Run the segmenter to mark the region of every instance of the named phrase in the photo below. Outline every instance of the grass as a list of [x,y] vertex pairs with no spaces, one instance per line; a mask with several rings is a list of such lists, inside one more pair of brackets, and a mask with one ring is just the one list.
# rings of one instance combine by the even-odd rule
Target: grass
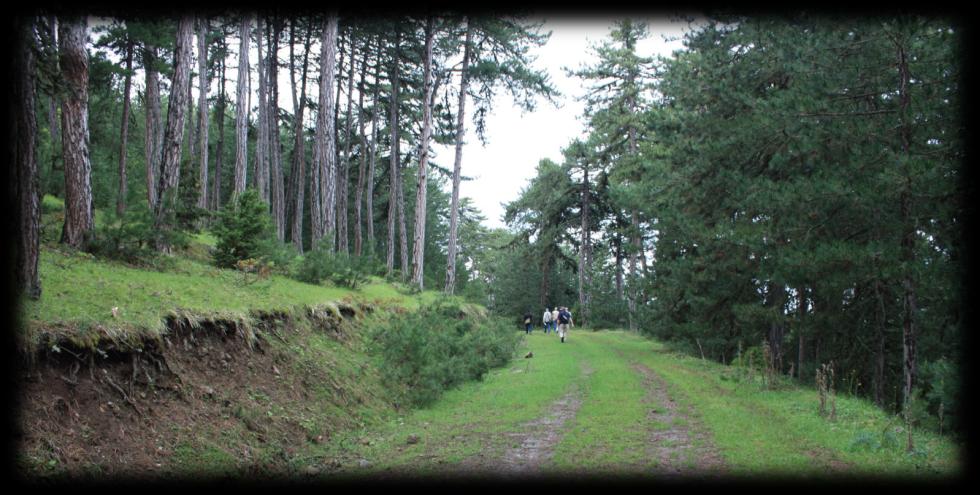
[[[646,419],[646,412],[659,407],[645,401],[645,389],[633,362],[647,366],[664,380],[679,409],[674,424],[704,429],[731,476],[811,478],[841,476],[931,479],[956,476],[962,468],[960,451],[952,440],[921,429],[914,432],[918,454],[905,454],[903,434],[897,434],[898,443],[876,450],[855,448],[863,434],[901,427],[900,422],[863,399],[838,396],[836,421],[819,416],[816,390],[787,383],[777,390],[767,390],[754,382],[737,382],[723,378],[732,370],[724,365],[670,352],[660,343],[623,331],[594,332],[576,329],[564,345],[552,336],[536,333],[526,339],[519,354],[534,350],[532,361],[516,360],[510,367],[491,372],[484,381],[469,383],[450,391],[430,407],[390,417],[337,438],[317,451],[316,459],[342,459],[342,473],[365,475],[386,471],[419,474],[441,471],[457,472],[475,462],[489,469],[499,468],[506,450],[518,443],[514,434],[527,430],[526,424],[540,418],[554,402],[572,391],[583,400],[574,419],[564,424],[550,462],[543,464],[545,472],[567,471],[582,474],[637,473],[655,467],[658,460],[649,458],[646,446],[651,431],[664,428],[664,424]],[[696,467],[697,460],[677,451],[674,462],[689,469]],[[407,443],[409,435],[419,435],[419,443]],[[369,462],[366,468],[358,468],[359,459]],[[582,367],[592,370],[582,375]]]
[[[356,290],[324,284],[314,285],[300,282],[282,275],[274,275],[259,281],[252,274],[247,278],[235,270],[219,269],[208,263],[208,251],[215,242],[214,236],[206,232],[194,235],[186,252],[173,256],[166,271],[151,270],[102,259],[58,245],[55,237],[48,231],[48,240],[42,246],[39,265],[42,293],[41,299],[24,301],[20,309],[25,332],[24,341],[29,346],[36,344],[42,329],[46,332],[78,337],[79,342],[87,340],[85,335],[99,329],[110,335],[154,335],[162,331],[164,318],[176,312],[218,318],[249,319],[252,312],[289,310],[353,297],[412,310],[439,297],[440,291],[425,291],[416,295],[376,277]],[[48,213],[44,218],[49,231],[58,226],[57,213]],[[56,199],[46,196],[47,208],[55,208]]]

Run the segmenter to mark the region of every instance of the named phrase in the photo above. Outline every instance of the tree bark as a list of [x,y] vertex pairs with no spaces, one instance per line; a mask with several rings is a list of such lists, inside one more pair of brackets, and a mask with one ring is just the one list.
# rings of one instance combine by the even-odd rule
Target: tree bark
[[152,46],[145,46],[143,56],[145,72],[146,87],[144,95],[146,112],[145,141],[146,186],[148,197],[148,202],[151,210],[155,208],[157,203],[157,181],[160,165],[162,146],[162,121],[160,105],[159,80],[159,73],[157,67],[157,48]]
[[[174,228],[169,217],[176,209],[180,170],[181,151],[185,116],[186,102],[190,100],[189,81],[191,69],[193,28],[194,22],[192,15],[184,15],[178,21],[174,57],[174,75],[168,110],[168,114],[162,161],[162,166],[157,195],[158,199],[155,215],[155,225],[159,231],[165,232]],[[170,247],[165,236],[158,238],[157,250],[169,251]]]
[[380,73],[382,50],[381,38],[378,36],[375,68],[374,73],[374,88],[372,112],[371,137],[371,149],[367,175],[366,190],[365,194],[366,198],[365,206],[367,219],[366,223],[367,229],[367,252],[369,256],[373,256],[375,249],[375,235],[373,206],[374,192],[374,182],[377,153],[377,128],[379,111]]
[[[62,142],[58,112],[60,106],[60,102],[57,96],[53,95],[48,98],[48,120],[52,143],[52,148],[51,165],[54,170],[59,157],[55,151],[60,146]],[[58,45],[57,26],[57,18],[51,15],[48,20],[48,26],[50,30],[50,38],[56,49]]]
[[581,227],[578,280],[579,284],[579,302],[581,309],[581,326],[587,326],[590,316],[590,301],[589,288],[591,281],[589,274],[591,267],[591,245],[590,232],[591,228],[589,215],[590,209],[590,188],[588,163],[584,159],[582,164],[583,172],[583,178],[581,194]]
[[358,100],[359,156],[358,179],[355,191],[355,212],[354,235],[354,255],[360,257],[363,253],[363,232],[362,228],[363,216],[362,206],[364,195],[367,159],[366,145],[364,99],[365,79],[367,71],[368,51],[366,46],[362,58],[362,60],[358,90]]
[[[220,66],[219,92],[219,96],[216,108],[216,116],[218,136],[215,152],[215,168],[213,185],[212,190],[212,210],[216,211],[221,208],[222,168],[224,152],[224,143],[225,111],[227,102],[225,89],[226,77],[226,59],[222,58]],[[222,36],[223,53],[227,53],[227,44]]]
[[333,251],[334,229],[333,205],[335,200],[336,164],[334,160],[336,146],[334,132],[335,124],[333,108],[337,103],[333,100],[334,62],[336,55],[337,34],[339,21],[336,13],[331,13],[322,25],[319,103],[314,161],[314,198],[318,200],[313,202],[316,212],[313,219],[319,219],[320,225],[314,225],[314,243],[322,242],[325,237],[329,250]]
[[257,20],[256,37],[256,42],[258,58],[256,66],[259,83],[258,122],[258,139],[256,147],[256,186],[263,201],[270,204],[269,171],[269,123],[268,100],[268,88],[266,60],[263,55],[263,31],[265,31],[265,21],[260,15]]
[[61,242],[76,248],[82,248],[87,242],[94,227],[92,208],[91,167],[89,148],[88,107],[88,54],[86,48],[87,26],[85,18],[63,18],[59,24],[60,65],[66,91],[62,103],[62,130],[64,169],[66,190],[65,195],[66,214],[61,238]]
[[41,297],[41,285],[38,268],[40,245],[40,195],[38,162],[38,130],[36,112],[36,94],[37,62],[35,56],[34,22],[32,17],[17,17],[14,23],[16,43],[12,70],[13,86],[9,95],[10,149],[10,160],[8,180],[8,209],[16,241],[14,246],[15,286],[16,293],[35,300]]
[[400,54],[400,31],[396,29],[391,75],[390,118],[389,128],[391,136],[390,165],[390,186],[388,206],[388,232],[386,262],[386,274],[390,276],[394,273],[395,233],[396,219],[398,212],[398,202],[400,181],[399,158],[400,152],[399,125],[398,106],[400,78],[399,74]]
[[473,30],[472,24],[467,18],[467,28],[464,43],[464,51],[461,72],[456,132],[456,143],[452,181],[452,192],[450,210],[450,224],[448,244],[445,292],[451,295],[455,293],[456,279],[456,266],[459,216],[459,192],[461,180],[461,169],[465,130],[465,107],[469,76],[468,72],[471,53],[471,46]]
[[119,185],[116,206],[116,212],[119,217],[125,213],[128,190],[127,168],[128,140],[128,133],[130,113],[130,99],[132,76],[132,62],[134,45],[131,39],[127,42],[126,57],[126,74],[124,86],[122,119],[121,120],[119,164]]
[[312,36],[311,30],[307,30],[304,46],[303,64],[301,71],[300,91],[298,95],[296,89],[293,50],[295,43],[295,27],[296,23],[295,19],[291,22],[290,47],[290,76],[294,113],[294,137],[293,160],[290,179],[291,198],[289,202],[293,209],[291,232],[292,241],[298,252],[303,254],[303,209],[306,180],[305,175],[305,146],[303,117],[306,103],[305,99],[308,64],[308,58]]
[[[910,118],[910,96],[908,88],[910,77],[906,40],[896,40],[899,78],[899,106],[900,112],[899,133],[902,155],[904,155],[901,165],[904,176],[903,188],[900,193],[900,210],[902,222],[901,258],[903,269],[902,281],[903,295],[903,370],[904,374],[903,403],[908,415],[917,376],[916,331],[915,317],[917,310],[917,302],[915,286],[912,271],[915,260],[915,245],[916,227],[914,223],[912,200],[913,195],[912,174],[910,170],[912,124]],[[908,451],[914,450],[911,432],[909,430],[907,446]]]
[[424,258],[426,215],[427,175],[429,152],[429,141],[431,133],[433,85],[431,81],[434,28],[433,18],[429,17],[426,22],[425,35],[425,53],[423,67],[424,88],[423,105],[423,120],[422,133],[419,145],[419,165],[417,179],[417,190],[415,214],[415,227],[413,249],[412,282],[420,291],[424,289]]
[[[356,48],[353,33],[349,37],[349,57],[350,67],[347,80],[347,105],[346,112],[344,152],[344,160],[338,163],[336,209],[337,241],[338,251],[346,255],[349,253],[348,217],[349,173],[351,154],[351,134],[353,99],[353,86]],[[337,104],[339,105],[339,98]]]
[[270,93],[269,106],[270,153],[269,157],[271,189],[271,205],[277,239],[282,242],[285,238],[285,213],[284,190],[284,176],[282,166],[282,151],[279,126],[279,118],[278,65],[279,38],[281,31],[281,20],[276,18],[275,25],[269,27],[270,36],[267,68],[269,76],[269,89]]
[[238,196],[246,190],[247,146],[247,133],[249,106],[248,101],[249,57],[249,49],[250,27],[251,22],[250,15],[244,15],[241,20],[239,31],[240,42],[238,55],[239,59],[236,98],[236,154],[232,203],[237,203]]
[[200,86],[198,110],[198,136],[200,140],[199,175],[199,192],[197,204],[198,208],[208,209],[208,178],[209,174],[208,167],[209,114],[207,98],[210,82],[207,72],[207,34],[209,30],[209,20],[205,17],[199,18],[198,45],[199,82]]

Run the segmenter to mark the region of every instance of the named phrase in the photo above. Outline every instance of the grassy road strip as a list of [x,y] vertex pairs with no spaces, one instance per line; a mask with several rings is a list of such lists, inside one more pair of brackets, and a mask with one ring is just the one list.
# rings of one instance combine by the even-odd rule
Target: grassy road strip
[[[930,432],[915,432],[916,443],[922,450],[915,454],[906,454],[901,443],[874,451],[855,449],[855,440],[864,431],[878,432],[899,426],[892,418],[866,401],[838,396],[836,421],[818,416],[816,391],[785,384],[776,390],[765,390],[758,383],[723,379],[732,368],[667,351],[661,344],[623,331],[596,332],[577,330],[563,345],[553,336],[536,333],[525,339],[520,355],[533,351],[533,359],[517,359],[510,367],[494,371],[483,382],[469,383],[449,392],[434,405],[336,439],[323,446],[314,456],[334,474],[358,475],[390,473],[400,475],[491,473],[504,474],[525,440],[539,438],[543,415],[573,391],[581,402],[574,416],[559,422],[564,431],[548,433],[561,441],[547,452],[535,473],[614,474],[661,476],[667,471],[695,476],[706,468],[723,464],[725,475],[810,477],[858,475],[903,476],[955,475],[959,465],[955,444]],[[660,388],[652,400],[648,392],[654,376]]]
[[531,359],[516,359],[511,366],[490,372],[482,382],[471,382],[449,391],[432,407],[411,411],[403,417],[391,418],[381,425],[355,431],[332,440],[317,451],[312,459],[334,474],[351,475],[394,473],[401,475],[423,475],[437,472],[466,474],[491,471],[499,472],[508,450],[520,446],[520,441],[507,434],[522,431],[522,425],[539,419],[558,400],[564,396],[581,376],[580,359],[554,337],[534,333],[522,345],[518,355],[534,352]]
[[947,439],[925,431],[914,431],[915,441],[920,450],[912,454],[905,453],[901,433],[896,443],[874,451],[858,447],[856,440],[866,433],[881,433],[901,426],[895,419],[865,400],[844,396],[837,396],[837,420],[831,421],[819,415],[817,393],[813,390],[786,383],[776,390],[765,390],[757,383],[722,379],[731,369],[719,364],[669,352],[660,344],[635,336],[622,334],[622,346],[630,357],[652,368],[669,383],[675,397],[693,407],[713,434],[716,443],[734,475],[839,476],[952,476],[960,466],[955,445]]

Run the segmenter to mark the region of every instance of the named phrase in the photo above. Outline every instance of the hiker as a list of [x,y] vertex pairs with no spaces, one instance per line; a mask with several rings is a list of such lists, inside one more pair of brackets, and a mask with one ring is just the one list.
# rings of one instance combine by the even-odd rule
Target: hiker
[[554,330],[555,328],[555,332],[556,336],[558,334],[557,329],[558,331],[558,321],[559,307],[555,306],[551,313],[551,319]]
[[547,335],[551,329],[552,323],[552,314],[549,308],[546,307],[542,318],[544,329],[545,334]]
[[531,311],[527,311],[524,316],[524,321],[526,333],[529,334],[531,333],[532,325],[532,316],[530,312]]
[[562,343],[564,343],[569,325],[571,324],[571,314],[564,306],[559,310],[558,317],[558,322],[559,334]]

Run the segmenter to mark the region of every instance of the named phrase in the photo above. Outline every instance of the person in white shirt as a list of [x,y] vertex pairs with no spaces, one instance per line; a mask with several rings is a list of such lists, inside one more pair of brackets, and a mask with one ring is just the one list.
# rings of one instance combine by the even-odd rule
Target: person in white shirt
[[556,334],[557,336],[558,330],[558,319],[559,309],[556,305],[551,313],[551,318],[552,324]]
[[543,314],[542,318],[545,333],[548,334],[551,329],[552,323],[552,314],[549,308],[546,308]]

